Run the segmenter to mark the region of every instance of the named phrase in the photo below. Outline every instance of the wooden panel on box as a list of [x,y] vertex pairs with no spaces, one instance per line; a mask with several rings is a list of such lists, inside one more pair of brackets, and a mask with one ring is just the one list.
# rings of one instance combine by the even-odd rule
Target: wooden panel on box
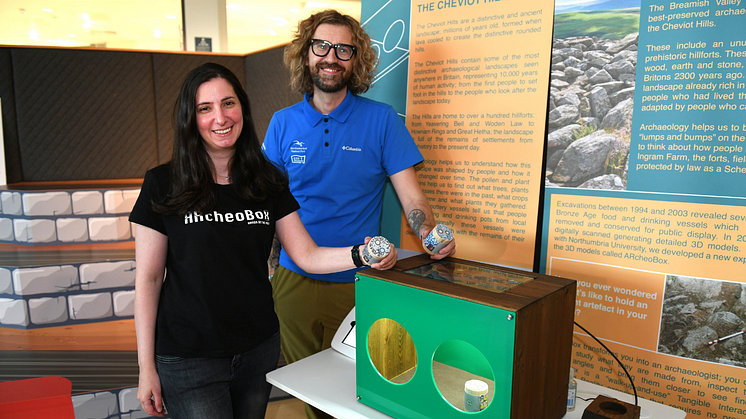
[[368,342],[369,355],[374,365],[380,374],[389,381],[400,383],[407,382],[414,373],[417,363],[416,350],[410,335],[402,325],[391,319],[383,318],[378,320],[372,325]]

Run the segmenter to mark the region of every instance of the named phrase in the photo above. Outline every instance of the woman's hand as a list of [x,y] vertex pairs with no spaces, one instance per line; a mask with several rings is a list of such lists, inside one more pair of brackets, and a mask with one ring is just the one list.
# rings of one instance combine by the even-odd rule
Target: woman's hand
[[151,416],[158,417],[164,417],[165,413],[161,393],[160,379],[156,371],[145,372],[141,369],[139,376],[139,383],[138,387],[137,398],[146,413]]

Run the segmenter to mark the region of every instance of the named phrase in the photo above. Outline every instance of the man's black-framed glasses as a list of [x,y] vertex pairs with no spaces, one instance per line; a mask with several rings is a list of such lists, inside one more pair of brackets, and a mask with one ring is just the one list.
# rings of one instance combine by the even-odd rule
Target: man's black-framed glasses
[[310,42],[312,52],[319,57],[324,57],[328,55],[331,49],[335,50],[336,58],[342,61],[347,61],[351,59],[357,49],[354,46],[346,44],[331,44],[329,41],[317,39],[311,39]]

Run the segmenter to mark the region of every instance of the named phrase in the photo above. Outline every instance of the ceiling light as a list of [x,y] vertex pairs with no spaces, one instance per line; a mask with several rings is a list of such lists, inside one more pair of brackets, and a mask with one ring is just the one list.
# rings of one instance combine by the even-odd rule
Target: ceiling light
[[153,37],[156,38],[161,38],[161,34],[160,30],[156,29],[155,29],[153,33]]
[[52,13],[54,12],[53,9],[45,8],[42,9],[43,12]]
[[168,19],[172,20],[176,19],[176,16],[174,15],[166,15],[166,19]]

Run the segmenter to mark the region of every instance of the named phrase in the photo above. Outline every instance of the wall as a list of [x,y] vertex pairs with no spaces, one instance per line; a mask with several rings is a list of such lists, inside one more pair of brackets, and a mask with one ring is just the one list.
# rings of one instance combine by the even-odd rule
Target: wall
[[297,101],[299,97],[288,92],[281,47],[245,56],[230,55],[35,48],[0,47],[0,96],[2,100],[3,124],[8,183],[141,178],[146,170],[170,159],[172,148],[172,111],[178,90],[184,77],[193,68],[209,60],[230,68],[243,83],[249,94],[259,137],[262,140],[272,113]]

